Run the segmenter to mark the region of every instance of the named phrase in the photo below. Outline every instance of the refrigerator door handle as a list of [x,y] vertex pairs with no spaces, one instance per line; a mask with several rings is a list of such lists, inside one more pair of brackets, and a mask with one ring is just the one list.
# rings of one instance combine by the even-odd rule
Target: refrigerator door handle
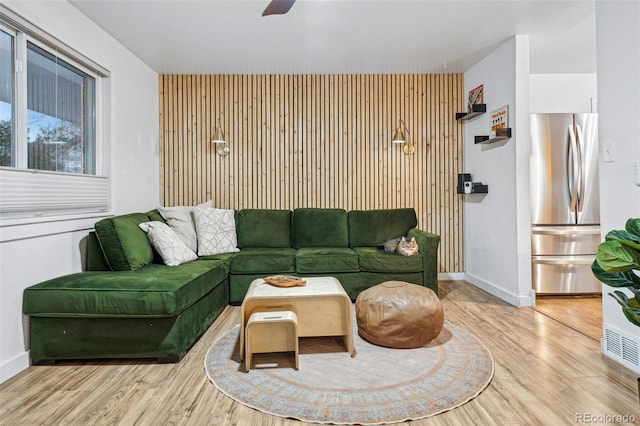
[[578,173],[577,194],[577,211],[582,213],[583,209],[583,200],[585,192],[584,165],[583,162],[582,150],[581,145],[584,140],[584,136],[583,131],[580,126],[576,123],[576,148],[578,160]]
[[577,204],[578,194],[577,195],[578,185],[578,158],[576,150],[576,145],[577,145],[575,132],[573,125],[569,125],[568,128],[570,138],[568,150],[569,154],[567,158],[567,178],[569,182],[570,204],[571,211],[575,212]]
[[532,235],[540,235],[563,236],[600,235],[600,230],[599,226],[583,226],[579,227],[575,227],[567,229],[566,227],[536,227],[532,228]]
[[579,256],[532,256],[532,263],[536,264],[549,265],[591,265],[596,257],[594,256],[583,256],[577,255]]

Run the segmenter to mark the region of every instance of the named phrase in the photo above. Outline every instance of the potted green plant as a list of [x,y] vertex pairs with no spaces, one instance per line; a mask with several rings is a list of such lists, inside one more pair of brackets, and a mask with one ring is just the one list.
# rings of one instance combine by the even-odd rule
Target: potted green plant
[[599,245],[595,260],[592,265],[592,270],[597,279],[610,286],[620,288],[627,288],[635,295],[631,297],[619,290],[609,293],[622,307],[625,317],[632,323],[640,328],[640,218],[626,220],[625,230],[612,230],[606,236],[604,242]]

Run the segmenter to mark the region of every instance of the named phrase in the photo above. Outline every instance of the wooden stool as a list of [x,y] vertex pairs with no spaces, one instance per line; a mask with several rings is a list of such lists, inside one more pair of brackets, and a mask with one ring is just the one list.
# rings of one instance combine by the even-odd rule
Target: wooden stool
[[269,311],[265,312],[254,312],[250,317],[247,323],[245,333],[245,368],[248,373],[251,367],[252,355],[256,353],[284,352],[291,351],[295,352],[295,369],[299,369],[298,356],[298,351],[299,347],[298,340],[297,317],[295,313],[291,311]]

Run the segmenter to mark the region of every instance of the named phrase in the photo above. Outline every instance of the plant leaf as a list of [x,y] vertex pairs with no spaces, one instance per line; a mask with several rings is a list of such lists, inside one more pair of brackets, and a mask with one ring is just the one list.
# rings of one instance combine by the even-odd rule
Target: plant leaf
[[608,294],[612,297],[617,300],[620,305],[624,306],[629,306],[629,297],[624,293],[620,291],[615,291],[611,293]]
[[629,218],[625,224],[625,230],[614,230],[608,233],[604,241],[598,248],[596,259],[592,264],[591,268],[596,278],[605,284],[614,287],[621,287],[628,288],[634,295],[630,297],[622,291],[616,291],[608,294],[621,305],[623,313],[629,322],[640,327],[640,274],[635,274],[636,270],[640,270],[640,218]]
[[599,265],[607,272],[619,272],[632,269],[640,269],[640,251],[634,249],[628,246],[622,244],[616,240],[608,240],[599,245],[596,255],[596,259]]
[[640,251],[640,237],[632,233],[625,230],[613,230],[608,233],[606,237],[606,241],[618,241],[622,244],[633,248]]
[[625,229],[629,232],[639,237],[640,237],[640,218],[632,218],[628,219],[625,225]]
[[[609,295],[615,299],[622,307],[623,313],[628,320],[636,326],[640,327],[640,308],[635,308],[630,305],[630,300],[625,294],[619,291],[615,291],[614,293],[609,293]],[[636,299],[631,299],[632,300]]]
[[625,316],[631,323],[639,327],[640,327],[640,310],[637,311],[639,312],[634,312],[628,308],[624,307],[622,309]]
[[604,271],[597,261],[595,259],[591,267],[593,273],[596,278],[605,284],[614,287],[626,287],[634,291],[640,291],[640,278],[631,271],[616,272],[614,273]]

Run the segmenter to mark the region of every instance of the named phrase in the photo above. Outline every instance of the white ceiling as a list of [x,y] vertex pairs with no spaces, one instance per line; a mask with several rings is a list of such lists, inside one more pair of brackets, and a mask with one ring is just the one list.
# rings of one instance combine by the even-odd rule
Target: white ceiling
[[262,12],[270,0],[71,0],[72,4],[160,74],[339,74],[463,72],[513,35],[530,35],[530,64],[532,73],[591,73],[596,71],[595,42],[595,6],[592,0],[549,1],[533,0],[490,1],[434,0],[298,0],[287,14],[262,17]]

